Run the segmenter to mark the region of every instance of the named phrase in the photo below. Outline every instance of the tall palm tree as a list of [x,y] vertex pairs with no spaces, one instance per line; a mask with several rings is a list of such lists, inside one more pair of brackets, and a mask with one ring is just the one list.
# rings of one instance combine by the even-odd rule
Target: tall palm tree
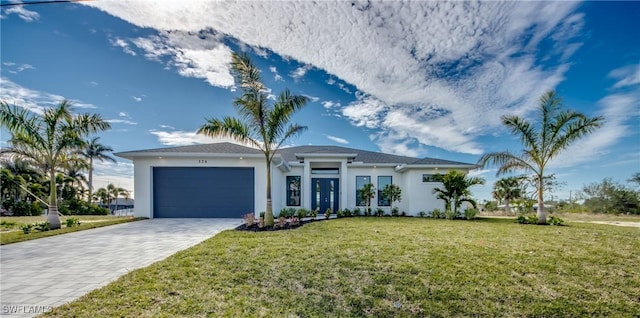
[[89,164],[88,169],[89,170],[88,181],[89,194],[88,197],[90,202],[92,198],[93,186],[93,166],[94,158],[102,162],[106,160],[115,163],[117,162],[116,159],[106,154],[107,152],[111,152],[114,150],[112,148],[99,143],[99,137],[94,137],[86,143],[82,150],[78,153],[82,156],[89,160]]
[[288,89],[281,92],[273,103],[269,99],[267,90],[261,79],[259,69],[254,65],[246,54],[234,54],[232,58],[232,72],[242,91],[242,95],[234,100],[234,105],[240,117],[209,118],[205,124],[199,128],[198,133],[212,137],[230,137],[237,141],[250,144],[259,149],[265,156],[267,174],[265,224],[270,226],[274,223],[273,219],[271,185],[271,164],[274,156],[282,144],[289,139],[303,132],[308,127],[295,124],[289,124],[292,115],[304,107],[308,101],[307,97],[299,95],[292,95]]
[[442,187],[437,187],[433,189],[433,193],[436,194],[438,199],[442,199],[445,203],[445,211],[453,211],[456,216],[459,214],[458,210],[461,206],[463,202],[470,202],[475,209],[477,205],[476,201],[471,197],[470,187],[474,185],[479,185],[484,184],[484,179],[477,177],[469,177],[457,170],[450,170],[446,175],[436,175],[435,178],[437,181],[442,183]]
[[521,178],[515,177],[509,177],[507,178],[503,178],[499,180],[494,184],[494,188],[492,194],[494,198],[500,201],[504,201],[505,205],[505,211],[510,214],[510,202],[515,199],[522,197],[523,191],[521,182]]
[[546,224],[546,213],[544,209],[545,169],[551,160],[576,141],[600,127],[604,119],[599,116],[590,118],[583,114],[572,110],[562,110],[562,101],[553,91],[549,91],[540,98],[537,121],[532,122],[514,115],[502,116],[502,123],[510,130],[512,135],[518,136],[524,148],[520,154],[507,151],[490,153],[484,155],[479,159],[478,164],[484,166],[490,164],[499,166],[496,176],[520,170],[533,174],[537,185],[537,196],[538,204],[537,215],[539,224]]
[[48,221],[52,229],[57,229],[61,226],[57,208],[56,173],[61,166],[64,155],[76,150],[83,145],[82,137],[88,134],[108,129],[111,125],[96,114],[73,114],[71,103],[65,100],[55,107],[45,109],[42,114],[32,112],[25,108],[16,106],[10,107],[6,102],[1,102],[0,109],[0,122],[12,135],[9,141],[10,146],[5,150],[21,157],[28,158],[46,171],[50,184]]

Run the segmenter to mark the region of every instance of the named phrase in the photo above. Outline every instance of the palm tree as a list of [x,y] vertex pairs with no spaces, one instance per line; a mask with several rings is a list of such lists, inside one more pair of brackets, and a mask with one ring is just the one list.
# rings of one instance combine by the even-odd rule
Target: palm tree
[[382,194],[383,198],[389,200],[390,206],[390,210],[393,211],[393,204],[396,200],[397,202],[401,201],[401,193],[402,193],[401,189],[398,185],[392,184],[387,184],[383,189]]
[[104,205],[107,205],[109,201],[109,192],[104,188],[98,188],[94,194],[93,192],[93,199],[94,199]]
[[76,196],[83,193],[83,184],[89,184],[83,172],[82,171],[89,169],[89,165],[87,161],[79,157],[74,154],[70,156],[64,160],[62,166],[62,170],[66,177],[70,179],[71,186],[74,188],[74,193]]
[[497,175],[507,174],[518,170],[533,173],[537,186],[537,196],[538,204],[537,215],[539,224],[546,224],[546,214],[544,210],[545,170],[549,162],[576,141],[600,127],[604,119],[600,116],[590,118],[581,113],[570,110],[561,110],[562,101],[552,90],[541,96],[538,111],[538,121],[532,122],[514,115],[502,116],[502,123],[510,130],[512,135],[518,136],[524,147],[523,151],[519,154],[508,151],[490,153],[482,156],[478,162],[482,167],[490,164],[499,166]]
[[106,152],[111,152],[114,150],[112,148],[99,143],[99,137],[93,137],[90,141],[86,142],[84,148],[78,153],[82,156],[89,160],[89,164],[88,168],[89,172],[88,178],[89,202],[92,198],[93,186],[93,166],[94,158],[102,162],[106,160],[115,163],[117,162],[116,159],[106,154]]
[[437,198],[443,200],[445,203],[445,211],[452,211],[455,216],[459,215],[458,209],[459,209],[463,202],[470,202],[475,209],[477,205],[476,201],[472,199],[469,188],[474,185],[479,185],[484,184],[484,180],[479,177],[469,177],[457,170],[450,170],[447,174],[443,175],[438,174],[434,177],[437,181],[442,183],[443,187],[437,187],[433,189],[433,193],[437,194]]
[[50,185],[48,221],[52,229],[57,229],[61,226],[57,208],[56,173],[62,164],[62,160],[65,155],[78,149],[83,143],[82,137],[87,134],[109,129],[111,125],[96,114],[83,114],[73,115],[71,103],[65,100],[55,107],[46,109],[40,114],[34,113],[25,108],[16,106],[10,107],[6,102],[1,102],[0,109],[0,123],[13,135],[9,141],[10,147],[5,150],[20,157],[27,158],[43,169],[48,176]]
[[494,198],[500,201],[504,201],[505,205],[505,212],[510,213],[510,201],[522,197],[523,191],[522,186],[520,182],[522,178],[514,177],[509,177],[507,178],[503,178],[499,180],[494,184],[494,188],[492,194]]
[[359,188],[359,193],[360,199],[366,202],[367,212],[368,213],[372,212],[371,211],[370,207],[372,199],[374,198],[376,194],[376,190],[373,184],[371,183],[366,183],[360,190]]
[[114,202],[115,206],[112,212],[116,211],[118,207],[118,199],[120,195],[122,195],[126,198],[130,197],[129,196],[129,191],[123,188],[119,187],[116,186],[111,183],[107,185],[107,192],[109,199],[110,202]]
[[273,157],[282,144],[289,139],[303,132],[308,127],[295,124],[289,124],[292,115],[304,107],[308,101],[307,97],[299,95],[292,95],[287,88],[277,96],[275,102],[271,103],[265,86],[262,81],[258,68],[254,65],[246,54],[236,54],[232,55],[231,69],[236,81],[240,83],[242,95],[234,100],[234,105],[240,117],[209,118],[205,124],[196,133],[214,137],[230,137],[237,141],[251,144],[260,150],[265,156],[267,174],[265,224],[269,226],[273,225],[272,197],[271,192],[271,165]]

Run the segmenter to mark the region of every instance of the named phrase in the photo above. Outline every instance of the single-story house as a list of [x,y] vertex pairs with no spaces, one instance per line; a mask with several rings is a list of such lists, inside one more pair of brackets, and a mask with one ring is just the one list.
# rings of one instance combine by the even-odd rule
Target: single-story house
[[[389,212],[389,203],[379,195],[386,184],[397,184],[402,190],[402,200],[393,205],[413,216],[422,211],[429,212],[437,208],[442,209],[443,203],[431,191],[440,184],[433,180],[435,174],[444,174],[453,169],[465,172],[477,168],[473,164],[430,158],[416,158],[336,146],[297,146],[279,149],[272,162],[272,203],[275,216],[283,208],[295,208],[318,209],[322,213],[330,208],[334,211],[341,209],[365,208],[366,203],[359,198],[358,192],[365,184],[372,183],[376,189],[377,194],[370,204],[373,209],[380,207]],[[232,143],[216,143],[122,152],[115,155],[134,161],[134,183],[136,199],[135,216],[154,218],[238,218],[247,213],[259,213],[266,210],[266,168],[264,155],[256,149]]]

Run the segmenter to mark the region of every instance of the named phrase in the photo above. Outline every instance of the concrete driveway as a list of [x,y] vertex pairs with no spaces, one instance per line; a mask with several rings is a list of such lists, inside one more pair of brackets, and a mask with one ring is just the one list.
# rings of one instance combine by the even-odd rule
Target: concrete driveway
[[103,286],[123,275],[133,270],[144,267],[161,260],[179,251],[197,244],[213,236],[221,231],[234,228],[243,222],[239,219],[152,219],[88,230],[7,245],[0,247],[0,315],[8,315],[12,317],[31,317],[58,306],[76,299],[92,290]]

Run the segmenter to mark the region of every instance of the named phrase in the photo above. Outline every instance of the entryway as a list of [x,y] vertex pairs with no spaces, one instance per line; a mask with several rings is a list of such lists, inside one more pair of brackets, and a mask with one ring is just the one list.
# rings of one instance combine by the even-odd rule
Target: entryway
[[323,213],[330,208],[333,212],[338,211],[339,207],[339,178],[312,178],[312,191],[311,206],[312,210],[318,209],[319,213]]

